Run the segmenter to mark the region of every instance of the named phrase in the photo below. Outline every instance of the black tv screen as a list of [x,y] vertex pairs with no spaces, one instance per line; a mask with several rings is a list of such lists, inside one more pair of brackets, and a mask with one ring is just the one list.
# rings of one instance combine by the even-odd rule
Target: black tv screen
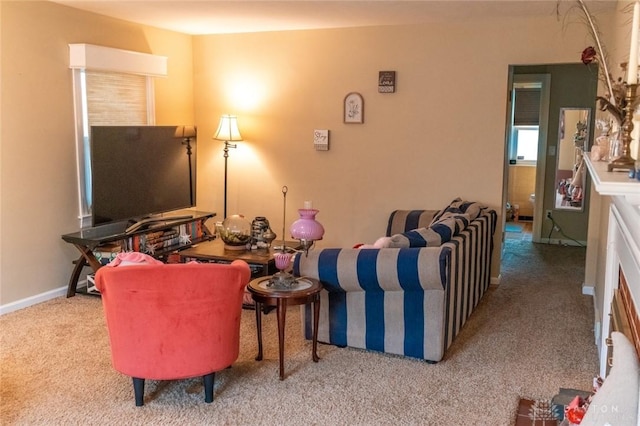
[[168,211],[195,206],[195,144],[192,139],[191,172],[186,146],[183,139],[174,137],[176,126],[91,126],[92,221],[94,226],[110,222],[130,220],[135,221]]

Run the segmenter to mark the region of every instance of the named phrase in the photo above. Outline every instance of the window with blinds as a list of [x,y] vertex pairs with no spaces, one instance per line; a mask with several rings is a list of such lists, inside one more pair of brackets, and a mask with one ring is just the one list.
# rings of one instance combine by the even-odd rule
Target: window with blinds
[[117,125],[121,124],[134,125],[147,125],[147,77],[142,75],[103,72],[84,70],[85,80],[87,115],[88,125]]
[[76,141],[79,211],[80,227],[90,226],[91,204],[91,195],[90,132],[91,126],[102,125],[155,125],[155,117],[153,77],[167,77],[167,57],[145,53],[83,43],[71,43],[69,47],[69,67],[72,71],[74,104],[76,129],[75,136]]
[[516,88],[514,91],[514,102],[513,125],[516,126],[538,126],[540,119],[540,109],[541,89],[537,88]]
[[92,190],[91,173],[90,138],[91,126],[110,125],[153,125],[153,98],[151,77],[143,75],[115,72],[108,72],[81,69],[75,70],[78,74],[80,96],[79,103],[81,118],[82,149],[79,158],[79,170],[80,214],[84,224],[90,218],[92,202],[91,197]]
[[512,114],[513,120],[511,131],[509,160],[513,164],[519,163],[530,164],[534,164],[537,160],[540,117],[541,88],[515,88],[513,91],[513,110]]

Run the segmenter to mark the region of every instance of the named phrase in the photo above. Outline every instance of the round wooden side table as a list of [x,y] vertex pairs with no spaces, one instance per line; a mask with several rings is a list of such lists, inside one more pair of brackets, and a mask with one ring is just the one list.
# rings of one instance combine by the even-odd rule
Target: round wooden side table
[[259,361],[263,359],[262,332],[261,315],[264,306],[275,306],[277,313],[279,348],[280,381],[284,379],[284,359],[285,323],[287,306],[298,305],[313,303],[314,316],[313,321],[312,356],[313,362],[318,362],[319,358],[317,354],[317,336],[320,302],[320,292],[322,287],[317,279],[303,277],[297,279],[297,284],[291,288],[272,287],[268,285],[271,277],[267,276],[252,280],[247,287],[256,303],[256,318],[258,345],[258,354],[255,359]]

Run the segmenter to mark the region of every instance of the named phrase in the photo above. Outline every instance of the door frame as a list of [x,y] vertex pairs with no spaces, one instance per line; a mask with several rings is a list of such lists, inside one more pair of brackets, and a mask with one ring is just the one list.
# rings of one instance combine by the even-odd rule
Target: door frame
[[541,242],[541,234],[543,217],[545,176],[547,157],[547,145],[550,93],[551,74],[547,73],[535,74],[514,74],[515,69],[519,66],[510,65],[508,80],[508,99],[505,129],[503,184],[502,215],[502,238],[503,244],[505,239],[506,205],[508,198],[509,172],[509,152],[511,131],[513,99],[512,95],[515,83],[537,82],[541,84],[540,114],[538,148],[538,158],[536,164],[535,199],[532,235],[532,242]]

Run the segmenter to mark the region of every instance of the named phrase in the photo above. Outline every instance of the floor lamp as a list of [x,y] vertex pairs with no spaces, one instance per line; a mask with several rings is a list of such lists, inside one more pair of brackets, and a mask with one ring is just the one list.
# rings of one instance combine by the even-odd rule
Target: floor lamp
[[197,135],[197,130],[196,126],[177,126],[175,133],[173,137],[183,139],[182,144],[186,146],[186,151],[188,158],[188,164],[190,196],[190,205],[194,206],[193,187],[192,160],[190,155],[192,155],[191,138],[195,138]]
[[229,153],[229,148],[236,148],[238,145],[229,141],[241,141],[242,137],[239,131],[236,116],[228,115],[221,115],[220,122],[218,128],[213,138],[217,140],[224,141],[224,199],[224,204],[223,219],[227,218],[227,165]]

